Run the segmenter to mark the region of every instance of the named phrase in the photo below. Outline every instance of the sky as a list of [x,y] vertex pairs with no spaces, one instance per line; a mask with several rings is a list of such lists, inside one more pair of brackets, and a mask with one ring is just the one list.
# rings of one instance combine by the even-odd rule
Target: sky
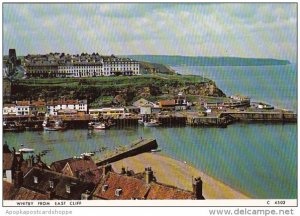
[[116,3],[62,4],[16,4],[3,3],[3,53],[8,54],[8,48],[16,48],[17,55],[38,54],[43,54],[51,52],[63,52],[73,54],[85,52],[90,53],[97,52],[104,55],[109,54],[121,55],[140,54],[198,56],[224,56],[269,58],[284,59],[296,62],[297,58],[297,3],[214,3],[210,4],[196,3]]

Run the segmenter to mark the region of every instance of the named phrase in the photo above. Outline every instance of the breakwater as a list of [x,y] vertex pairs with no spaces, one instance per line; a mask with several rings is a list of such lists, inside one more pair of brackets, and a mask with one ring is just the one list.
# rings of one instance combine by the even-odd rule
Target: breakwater
[[119,153],[115,153],[115,154],[96,163],[98,167],[109,163],[115,162],[117,161],[128,157],[137,155],[142,153],[152,151],[150,150],[155,149],[158,147],[157,143],[155,139],[141,139],[131,144],[130,148],[124,151]]
[[229,112],[223,113],[220,115],[221,117],[230,115],[231,116],[237,121],[242,121],[261,122],[297,122],[297,113],[278,111],[257,112],[249,111],[245,111],[243,112]]

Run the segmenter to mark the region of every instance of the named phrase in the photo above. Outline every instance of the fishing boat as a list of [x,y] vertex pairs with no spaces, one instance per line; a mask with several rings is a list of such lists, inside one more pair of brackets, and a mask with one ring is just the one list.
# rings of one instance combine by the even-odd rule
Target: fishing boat
[[148,122],[144,122],[144,126],[147,127],[156,127],[161,125],[161,123],[154,119],[152,119]]
[[53,123],[55,124],[51,123],[47,122],[49,121],[44,121],[43,123],[43,127],[45,131],[61,131],[66,129],[66,127],[61,120],[57,120]]
[[29,148],[23,147],[25,148],[21,148],[20,147],[19,152],[26,153],[33,153],[34,151],[34,149],[30,148]]
[[17,122],[5,122],[3,125],[3,131],[8,132],[21,132],[25,130],[25,128],[21,123]]
[[94,125],[93,124],[93,129],[98,130],[105,130],[109,128],[105,123],[99,123]]
[[92,127],[97,124],[99,123],[99,121],[98,117],[95,117],[92,119],[93,120],[88,123],[88,127]]

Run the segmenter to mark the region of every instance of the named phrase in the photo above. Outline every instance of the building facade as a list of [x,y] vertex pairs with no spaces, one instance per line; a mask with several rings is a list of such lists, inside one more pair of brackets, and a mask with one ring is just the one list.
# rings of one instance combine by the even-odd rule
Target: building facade
[[4,104],[3,107],[3,115],[16,115],[16,105],[14,104]]
[[51,53],[46,55],[27,55],[24,60],[24,65],[27,77],[39,77],[43,78],[52,77],[76,77],[74,78],[84,77],[114,76],[122,75],[126,76],[133,75],[140,75],[140,66],[138,61],[133,60],[129,58],[120,58],[113,55],[109,56],[101,56],[98,54],[91,54],[71,55],[67,55],[55,53],[56,54]]
[[48,101],[46,105],[47,107],[47,113],[50,115],[58,115],[58,112],[67,111],[69,112],[70,111],[82,112],[87,113],[88,108],[87,105],[87,100],[59,100],[55,101]]

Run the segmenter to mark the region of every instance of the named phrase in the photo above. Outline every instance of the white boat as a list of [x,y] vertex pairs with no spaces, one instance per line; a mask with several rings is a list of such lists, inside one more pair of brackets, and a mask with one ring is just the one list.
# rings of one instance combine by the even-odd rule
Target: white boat
[[96,130],[104,130],[108,129],[107,125],[104,123],[101,123],[93,125],[93,128]]
[[159,126],[162,124],[160,123],[156,120],[153,120],[153,119],[149,122],[144,122],[144,126],[149,127],[154,127]]
[[88,156],[89,157],[94,156],[95,153],[93,152],[84,152],[86,153],[82,153],[81,156]]
[[88,123],[88,127],[92,127],[97,124],[99,124],[99,119],[96,117],[95,117],[92,119],[93,120]]
[[34,149],[23,147],[25,148],[21,148],[20,147],[19,152],[28,153],[33,153],[34,151]]

